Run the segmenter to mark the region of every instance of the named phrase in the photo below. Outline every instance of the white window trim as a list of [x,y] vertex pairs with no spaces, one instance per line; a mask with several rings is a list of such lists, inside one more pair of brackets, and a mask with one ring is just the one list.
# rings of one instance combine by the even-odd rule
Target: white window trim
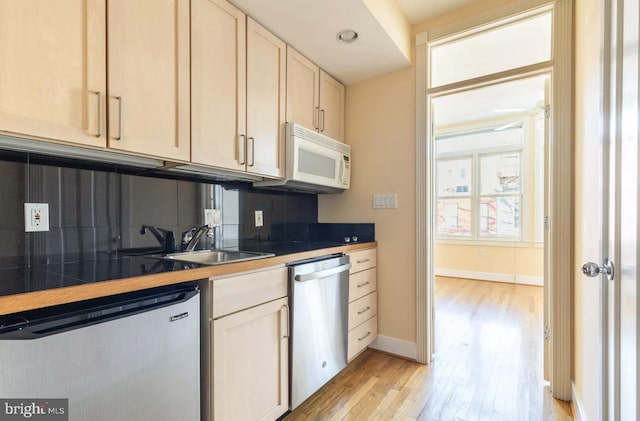
[[[489,123],[471,123],[460,126],[456,129],[438,130],[434,133],[435,139],[445,136],[454,136],[458,134],[469,134],[495,128],[510,122],[522,121],[523,141],[521,145],[509,145],[486,148],[473,148],[457,152],[435,153],[435,164],[439,160],[453,159],[467,157],[472,157],[472,193],[468,195],[439,196],[436,191],[434,200],[461,197],[470,197],[472,204],[471,216],[472,224],[470,237],[439,234],[435,228],[434,233],[436,242],[451,241],[461,244],[474,245],[486,245],[490,243],[494,245],[519,244],[517,247],[529,247],[533,237],[531,229],[534,224],[535,213],[531,213],[529,208],[535,192],[530,186],[531,182],[528,175],[530,171],[532,149],[531,144],[535,142],[534,128],[532,122],[537,112],[528,112],[516,117],[512,117]],[[521,152],[521,169],[520,173],[521,181],[520,202],[520,236],[482,236],[479,232],[479,198],[491,195],[481,195],[479,189],[479,157],[509,152]],[[495,196],[511,196],[512,194],[499,194]]]

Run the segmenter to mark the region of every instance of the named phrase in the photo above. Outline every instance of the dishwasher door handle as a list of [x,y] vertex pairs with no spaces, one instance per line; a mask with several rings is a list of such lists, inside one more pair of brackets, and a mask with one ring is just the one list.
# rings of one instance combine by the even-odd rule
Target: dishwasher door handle
[[311,280],[324,278],[340,273],[350,270],[351,264],[349,263],[333,268],[325,270],[303,274],[295,275],[295,281],[302,282],[310,281]]

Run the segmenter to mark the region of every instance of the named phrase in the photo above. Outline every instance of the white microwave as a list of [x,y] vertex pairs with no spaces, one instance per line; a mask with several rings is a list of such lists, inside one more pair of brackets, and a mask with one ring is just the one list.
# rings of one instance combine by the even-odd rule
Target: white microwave
[[253,186],[262,187],[275,187],[290,190],[317,193],[338,193],[350,188],[350,169],[351,165],[350,146],[344,143],[335,140],[294,123],[286,123],[286,165],[285,178],[281,180],[274,180],[255,182]]

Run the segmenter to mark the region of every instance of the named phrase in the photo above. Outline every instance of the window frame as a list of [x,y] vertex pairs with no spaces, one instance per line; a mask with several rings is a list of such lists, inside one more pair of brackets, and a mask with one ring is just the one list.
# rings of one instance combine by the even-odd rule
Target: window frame
[[[518,123],[522,125],[511,130],[522,130],[522,144],[468,149],[454,152],[435,153],[435,164],[434,173],[437,187],[437,166],[439,161],[466,158],[471,158],[472,172],[470,194],[466,196],[456,195],[440,195],[436,188],[434,200],[437,205],[439,200],[470,197],[471,207],[471,227],[469,236],[439,234],[437,221],[439,216],[436,205],[434,234],[436,243],[445,244],[474,245],[486,245],[516,247],[530,247],[530,231],[533,215],[528,212],[532,193],[528,175],[531,163],[531,142],[535,142],[535,136],[533,122],[538,112],[529,112],[490,123],[471,123],[451,129],[435,130],[434,137],[435,143],[439,139],[480,133],[484,131],[491,130],[509,123]],[[512,152],[520,152],[520,192],[516,194],[512,193],[508,194],[482,195],[480,189],[480,160],[482,156],[500,155]],[[520,216],[519,236],[489,236],[480,234],[480,203],[482,197],[497,197],[499,196],[519,196],[520,200],[519,210]]]

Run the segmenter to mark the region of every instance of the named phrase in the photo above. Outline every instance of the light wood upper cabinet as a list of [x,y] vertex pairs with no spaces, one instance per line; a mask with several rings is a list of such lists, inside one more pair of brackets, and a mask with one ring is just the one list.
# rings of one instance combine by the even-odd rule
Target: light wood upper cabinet
[[247,18],[247,116],[246,149],[247,171],[256,174],[274,177],[283,177],[285,169],[284,165],[285,157],[284,135],[285,123],[286,61],[286,44],[250,18]]
[[280,178],[284,176],[284,139],[286,72],[286,46],[283,42],[225,0],[192,0],[192,34],[191,38],[192,86],[192,151],[191,158],[193,162],[237,171],[244,171],[260,176]]
[[240,158],[239,154],[245,146],[246,112],[246,15],[225,0],[191,0],[191,82],[192,86],[191,99],[191,120],[192,162],[235,170],[245,171],[246,165]]
[[318,130],[320,71],[319,67],[289,46],[287,48],[287,97],[286,120],[289,122],[294,122],[311,129]]
[[108,146],[120,150],[185,161],[190,160],[190,60],[189,0],[108,0],[108,54],[109,96],[108,100],[109,118],[108,132],[109,136]]
[[320,110],[321,112],[319,126],[319,131],[323,134],[327,136],[340,141],[344,141],[344,115],[345,93],[345,87],[339,82],[323,71],[321,69],[320,74]]
[[319,132],[336,140],[344,141],[344,114],[345,92],[344,86],[295,50],[289,46],[287,50],[287,98],[286,121],[294,122]]
[[101,147],[106,146],[106,79],[105,0],[34,0],[28,1],[0,0],[0,51],[2,55],[0,62],[0,132],[21,136],[41,138]]

